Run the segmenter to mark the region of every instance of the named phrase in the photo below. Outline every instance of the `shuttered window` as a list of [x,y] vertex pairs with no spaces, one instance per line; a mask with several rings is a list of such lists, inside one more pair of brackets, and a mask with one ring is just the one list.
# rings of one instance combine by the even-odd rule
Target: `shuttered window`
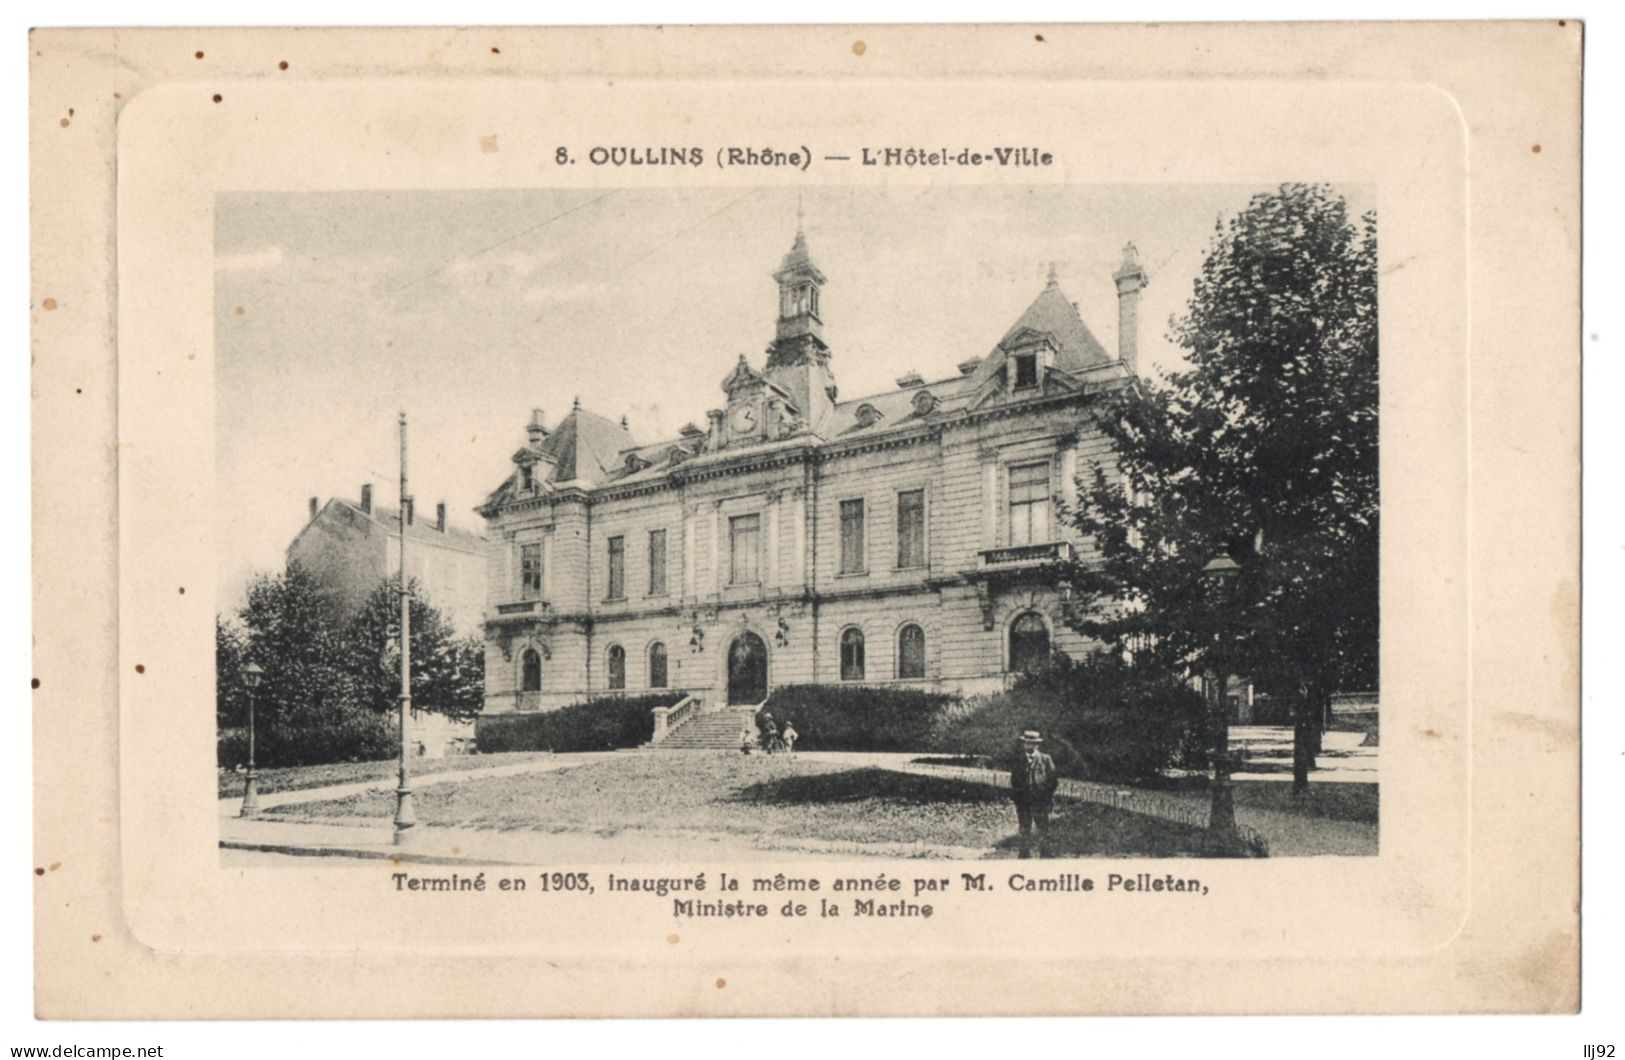
[[925,636],[922,628],[914,624],[907,624],[899,631],[898,660],[898,678],[903,679],[919,679],[925,677]]
[[862,499],[854,499],[840,502],[840,573],[847,574],[861,573],[866,570],[864,512],[864,503]]
[[667,533],[665,529],[650,530],[649,539],[649,586],[648,591],[650,595],[662,595],[668,593],[667,574]]
[[663,643],[657,641],[649,647],[649,688],[666,688],[668,682],[666,649]]
[[923,490],[900,491],[897,498],[897,565],[900,569],[925,566],[925,495]]
[[751,584],[760,581],[759,568],[761,525],[760,516],[756,514],[734,516],[730,521],[731,569],[731,584]]
[[847,681],[863,680],[865,676],[865,649],[863,633],[858,628],[848,628],[841,634],[840,651],[841,679]]
[[611,599],[621,599],[625,597],[625,544],[624,537],[616,536],[608,539],[608,583],[607,596]]

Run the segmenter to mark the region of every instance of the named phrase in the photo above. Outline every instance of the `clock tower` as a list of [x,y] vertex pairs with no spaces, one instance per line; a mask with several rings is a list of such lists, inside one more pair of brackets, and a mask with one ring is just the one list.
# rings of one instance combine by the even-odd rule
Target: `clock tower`
[[778,310],[775,338],[768,350],[765,377],[784,391],[812,431],[822,434],[831,414],[837,390],[830,366],[830,351],[823,337],[822,290],[828,280],[812,260],[798,210],[798,227],[793,244],[773,276],[778,288]]

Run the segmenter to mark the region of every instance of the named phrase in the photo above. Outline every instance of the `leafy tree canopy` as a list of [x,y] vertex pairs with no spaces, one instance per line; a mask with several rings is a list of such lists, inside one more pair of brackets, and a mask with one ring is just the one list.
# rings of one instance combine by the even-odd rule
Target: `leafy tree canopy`
[[[1080,480],[1077,504],[1068,517],[1097,543],[1099,562],[1075,569],[1073,624],[1092,635],[1179,669],[1208,666],[1221,628],[1226,634],[1226,669],[1251,676],[1261,687],[1314,703],[1338,688],[1375,687],[1377,659],[1378,421],[1377,243],[1375,214],[1352,220],[1344,200],[1324,186],[1289,185],[1255,197],[1243,212],[1217,227],[1185,313],[1170,325],[1191,366],[1133,391],[1103,415],[1102,428],[1116,446],[1118,465]],[[1232,598],[1224,604],[1205,593],[1200,575],[1206,563],[1227,554],[1242,566]]]
[[[355,615],[346,615],[311,573],[294,563],[284,573],[259,575],[252,581],[235,625],[217,617],[217,721],[224,729],[246,725],[248,693],[241,680],[242,667],[252,660],[264,670],[262,685],[253,695],[258,762],[264,766],[389,757],[400,744],[393,716],[399,696],[399,595],[396,583],[382,583]],[[478,713],[483,696],[483,647],[477,638],[456,638],[439,611],[409,582],[414,595],[411,603],[413,696],[416,709],[465,717]]]

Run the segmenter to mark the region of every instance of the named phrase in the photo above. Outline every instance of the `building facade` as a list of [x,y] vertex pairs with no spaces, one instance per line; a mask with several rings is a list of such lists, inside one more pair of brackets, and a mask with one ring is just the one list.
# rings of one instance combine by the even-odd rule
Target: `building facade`
[[[372,485],[362,485],[359,503],[333,497],[323,506],[316,497],[309,498],[309,520],[286,549],[287,562],[308,570],[347,615],[358,610],[383,581],[394,578],[400,569],[400,509],[374,505]],[[408,578],[417,581],[425,598],[445,616],[459,637],[481,633],[487,597],[487,542],[483,536],[448,524],[445,503],[440,503],[432,520],[420,520],[409,504],[406,532]]]
[[989,352],[930,382],[911,371],[886,393],[842,400],[823,323],[825,281],[800,231],[779,269],[776,331],[759,369],[742,356],[720,382],[727,402],[671,439],[640,445],[618,424],[577,407],[551,430],[537,409],[509,476],[479,510],[488,523],[486,713],[550,709],[591,696],[666,688],[692,692],[711,706],[757,704],[777,685],[809,682],[899,686],[970,693],[996,689],[1059,649],[1078,656],[1096,647],[1065,625],[1055,564],[1090,548],[1058,518],[1055,500],[1081,475],[1114,473],[1109,444],[1093,421],[1101,402],[1135,383],[1136,305],[1147,278],[1131,244],[1115,277],[1119,301],[1119,352],[1108,355],[1051,274],[1047,285]]
[[[287,562],[305,567],[346,615],[358,611],[381,584],[396,577],[400,569],[400,509],[375,506],[371,484],[362,485],[359,503],[333,497],[323,506],[316,497],[310,498],[308,522],[286,549]],[[437,504],[433,521],[419,520],[409,501],[405,531],[407,576],[417,583],[425,599],[445,617],[458,637],[478,634],[482,628],[487,592],[487,543],[483,536],[449,525],[444,503]],[[435,757],[472,750],[476,738],[472,721],[456,721],[430,709],[413,709],[408,733],[420,756]]]

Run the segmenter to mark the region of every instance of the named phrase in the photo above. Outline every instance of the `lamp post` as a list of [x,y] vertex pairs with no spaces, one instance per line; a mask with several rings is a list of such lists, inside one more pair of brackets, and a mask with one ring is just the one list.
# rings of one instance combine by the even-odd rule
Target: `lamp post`
[[400,640],[399,751],[397,801],[393,837],[394,845],[408,844],[416,823],[409,773],[410,741],[409,719],[412,712],[410,638],[410,609],[412,594],[409,587],[406,547],[412,498],[408,488],[407,467],[407,414],[402,410],[399,418],[400,440],[400,564],[399,568]]
[[1227,683],[1226,623],[1240,566],[1227,555],[1221,555],[1208,562],[1201,572],[1201,579],[1219,619],[1217,637],[1218,649],[1215,654],[1216,690],[1210,708],[1214,732],[1212,755],[1213,773],[1209,828],[1211,832],[1223,836],[1235,835],[1236,827],[1230,773],[1229,730]]
[[239,816],[246,817],[255,816],[259,811],[255,754],[255,694],[264,677],[264,670],[254,662],[250,662],[241,670],[241,677],[248,691],[248,756],[244,797]]

